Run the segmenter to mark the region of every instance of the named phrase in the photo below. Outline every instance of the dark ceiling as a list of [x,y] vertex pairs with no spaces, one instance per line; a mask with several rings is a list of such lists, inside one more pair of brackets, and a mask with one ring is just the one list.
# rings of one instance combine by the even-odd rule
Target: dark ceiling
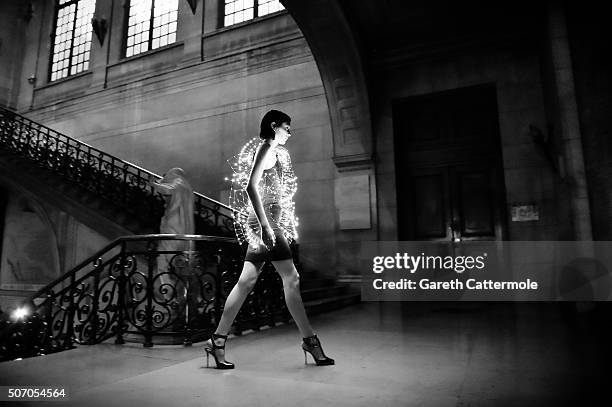
[[523,34],[527,31],[537,29],[536,21],[540,21],[542,2],[536,1],[529,2],[522,0],[501,2],[476,0],[462,1],[438,0],[338,0],[341,7],[366,58],[378,54],[384,54],[407,48],[418,47],[428,44],[435,44],[468,40],[476,38],[505,37],[510,35]]

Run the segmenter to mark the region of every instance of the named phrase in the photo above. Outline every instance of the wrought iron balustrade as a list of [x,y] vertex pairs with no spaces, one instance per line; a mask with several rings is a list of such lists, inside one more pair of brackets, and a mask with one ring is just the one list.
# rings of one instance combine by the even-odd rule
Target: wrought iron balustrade
[[[90,345],[113,339],[115,343],[122,344],[128,339],[140,339],[145,347],[153,346],[154,339],[162,341],[164,336],[182,339],[185,345],[208,338],[217,326],[227,296],[238,280],[242,268],[243,250],[235,239],[212,236],[190,235],[139,235],[119,238],[62,276],[34,294],[25,304],[29,315],[0,329],[0,361],[52,353],[72,348],[77,344]],[[281,279],[268,263],[264,268],[254,288],[245,301],[233,325],[234,333],[288,321],[290,315],[286,307]]]
[[[157,226],[164,210],[164,197],[153,189],[149,182],[162,177],[147,170],[97,149],[85,143],[57,132],[8,109],[0,107],[0,150],[8,151],[33,162],[40,166],[60,175],[65,179],[83,188],[135,217],[148,225]],[[234,236],[233,209],[222,203],[196,192],[194,208],[197,232],[225,236]]]

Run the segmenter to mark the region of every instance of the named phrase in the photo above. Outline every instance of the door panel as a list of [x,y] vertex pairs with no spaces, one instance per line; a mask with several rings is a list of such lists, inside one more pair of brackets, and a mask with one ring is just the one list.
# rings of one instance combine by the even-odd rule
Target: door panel
[[495,87],[485,85],[420,96],[398,101],[393,105],[397,197],[398,203],[398,240],[445,240],[449,241],[474,240],[503,240],[505,235],[505,194],[498,126]]
[[448,201],[448,175],[446,169],[431,169],[412,173],[410,182],[413,186],[411,190],[411,214],[410,218],[414,220],[414,226],[412,227],[410,236],[406,236],[407,240],[417,240],[444,239],[448,238],[447,231],[448,220],[450,216]]
[[455,210],[453,231],[455,232],[455,238],[480,237],[495,238],[495,193],[491,168],[486,167],[480,168],[473,166],[469,167],[465,166],[463,168],[451,167],[452,177],[452,184],[455,186],[453,195],[456,197],[457,204],[453,209]]

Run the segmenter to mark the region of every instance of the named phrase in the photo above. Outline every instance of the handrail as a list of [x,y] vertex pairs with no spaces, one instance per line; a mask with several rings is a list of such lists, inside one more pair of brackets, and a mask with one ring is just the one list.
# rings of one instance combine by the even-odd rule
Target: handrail
[[152,241],[157,240],[179,240],[202,241],[212,241],[230,243],[236,243],[238,239],[215,236],[203,235],[177,234],[145,234],[143,235],[130,235],[118,237],[91,256],[76,265],[70,270],[32,294],[26,302],[32,304],[34,299],[44,294],[48,293],[50,289],[61,282],[70,278],[84,267],[101,258],[101,256],[111,250],[119,244],[123,242],[146,240]]
[[[221,315],[224,298],[240,276],[244,249],[238,243],[233,230],[237,209],[195,192],[194,210],[197,224],[208,234],[188,235],[153,234],[118,237],[59,277],[33,294],[22,304],[32,306],[32,315],[10,325],[0,333],[0,361],[13,357],[25,357],[56,352],[73,347],[73,343],[94,344],[116,335],[115,343],[124,343],[123,335],[129,334],[144,335],[144,346],[153,346],[152,338],[170,329],[175,334],[184,335],[185,344],[212,331],[214,323]],[[0,148],[63,176],[65,182],[72,182],[149,224],[158,221],[163,205],[163,198],[150,184],[152,176],[161,179],[159,175],[32,121],[22,115],[0,106]],[[273,326],[278,320],[289,322],[289,313],[283,298],[282,281],[267,262],[263,269],[267,273],[249,294],[265,300],[267,305],[262,309],[257,301],[248,301],[235,322],[238,332],[266,325]],[[202,247],[196,248],[194,241],[207,241]],[[190,241],[187,247],[184,243],[171,241]]]
[[73,275],[88,264],[100,258],[101,255],[109,251],[122,241],[122,237],[120,237],[115,239],[110,243],[100,250],[83,261],[76,265],[70,270],[46,285],[31,295],[29,300],[27,302],[31,303],[33,299],[49,291],[49,289],[67,278]]
[[[64,134],[58,132],[44,125],[34,121],[24,116],[5,107],[0,106],[0,110],[7,112],[15,116],[19,116],[20,118],[25,120],[36,124],[36,125],[67,139],[73,140],[103,155],[106,155],[112,157],[111,155],[100,150],[82,141],[75,139]],[[144,171],[148,171],[130,163],[124,161],[118,158],[114,159],[127,163]]]
[[[73,348],[75,344],[96,344],[115,337],[115,344],[125,343],[125,336],[143,337],[143,347],[153,346],[153,338],[169,335],[187,345],[209,337],[221,315],[224,301],[241,274],[242,249],[235,238],[201,235],[151,234],[119,237],[63,275],[34,294],[23,304],[31,307],[23,318],[0,328],[0,361],[58,352]],[[262,307],[260,301],[248,300],[232,325],[239,332],[264,326],[274,326],[278,321],[288,322],[290,316],[284,300],[283,285],[279,275],[267,264],[263,275],[249,295],[262,300],[266,305]],[[35,298],[45,298],[36,304]],[[198,240],[206,243],[196,246]]]
[[[104,152],[86,143],[63,134],[4,107],[0,106],[0,117],[4,116],[11,119],[16,125],[12,128],[15,139],[22,144],[11,147],[17,152],[27,155],[27,158],[37,161],[41,165],[56,171],[64,171],[68,177],[78,178],[70,180],[78,182],[86,171],[81,167],[88,166],[90,171],[95,171],[110,178],[115,182],[122,182],[145,193],[152,178],[161,179],[161,176],[137,165]],[[225,230],[227,235],[233,234],[233,218],[236,214],[237,210],[228,205],[194,191],[195,199],[194,209],[198,217],[203,221]],[[91,190],[94,183],[99,190],[101,181],[95,180],[90,176],[85,182]],[[51,154],[62,153],[67,160],[59,160]],[[128,199],[127,195],[132,192],[121,191],[119,198]],[[160,196],[151,187],[150,196]],[[116,187],[101,185],[115,191]],[[28,130],[33,130],[36,134],[30,134]],[[69,161],[68,165],[62,161]],[[24,129],[24,125],[29,128]]]
[[[13,115],[18,116],[22,119],[36,124],[36,125],[67,139],[74,141],[101,155],[106,156],[117,162],[125,164],[158,179],[162,179],[162,176],[126,160],[114,156],[92,146],[82,141],[58,132],[42,124],[35,122],[20,114],[0,105],[0,110],[7,112]],[[234,209],[228,205],[194,191],[195,195],[222,207],[233,212]]]

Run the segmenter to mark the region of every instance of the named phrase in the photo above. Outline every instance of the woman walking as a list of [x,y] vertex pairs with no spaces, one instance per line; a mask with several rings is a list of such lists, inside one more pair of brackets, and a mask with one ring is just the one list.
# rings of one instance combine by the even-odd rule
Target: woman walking
[[212,353],[218,369],[231,369],[236,366],[225,359],[225,343],[232,324],[244,301],[255,285],[265,261],[271,261],[277,273],[281,276],[286,304],[302,336],[302,347],[306,362],[306,352],[310,353],[317,365],[332,365],[335,361],[325,355],[320,342],[310,324],[304,308],[299,287],[299,275],[293,262],[289,242],[297,237],[293,198],[296,188],[296,184],[288,151],[284,146],[287,140],[291,137],[290,128],[291,119],[288,115],[277,110],[271,110],[263,116],[260,127],[260,141],[254,152],[246,189],[250,203],[247,216],[234,222],[239,240],[245,240],[249,243],[242,271],[238,281],[228,296],[217,328],[205,345],[208,367],[208,358]]

